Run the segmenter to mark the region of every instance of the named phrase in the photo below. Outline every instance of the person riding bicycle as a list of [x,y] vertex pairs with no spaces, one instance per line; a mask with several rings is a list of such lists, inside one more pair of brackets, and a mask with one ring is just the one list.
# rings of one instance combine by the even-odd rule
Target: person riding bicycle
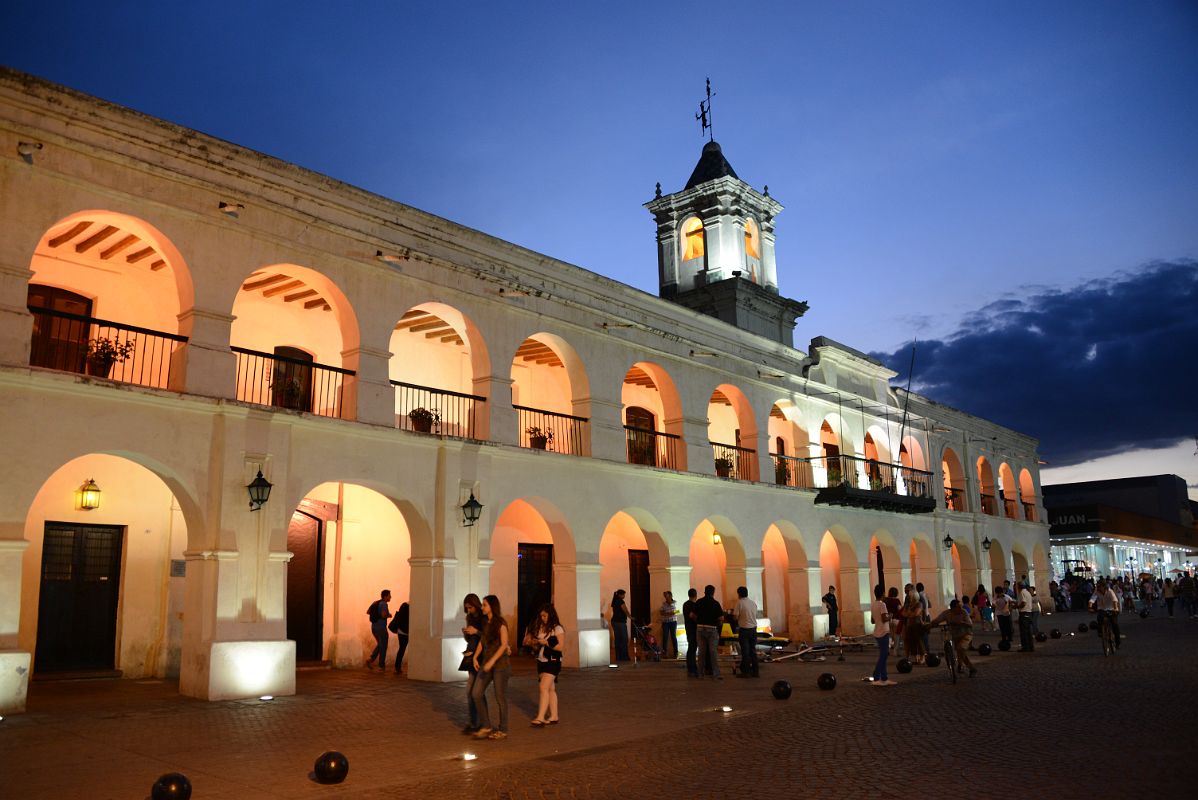
[[953,599],[947,609],[931,621],[930,625],[935,626],[947,621],[950,636],[957,659],[959,665],[968,669],[970,677],[976,676],[977,670],[968,657],[969,646],[972,640],[972,621],[959,600]]
[[[1116,594],[1111,586],[1107,584],[1106,580],[1100,578],[1088,605],[1101,617],[1105,617],[1107,623],[1111,626],[1112,634],[1116,649],[1120,648],[1121,638],[1118,622],[1120,607]],[[1101,621],[1098,633],[1102,636]]]

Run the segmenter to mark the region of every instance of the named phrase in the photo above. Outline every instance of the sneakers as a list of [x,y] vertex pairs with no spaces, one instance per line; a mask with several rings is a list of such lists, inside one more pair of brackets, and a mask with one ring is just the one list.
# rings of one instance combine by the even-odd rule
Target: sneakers
[[492,729],[483,727],[479,727],[473,734],[473,739],[484,739],[488,738],[493,731]]
[[492,740],[501,740],[507,737],[508,733],[498,730],[494,730],[489,733],[486,738]]

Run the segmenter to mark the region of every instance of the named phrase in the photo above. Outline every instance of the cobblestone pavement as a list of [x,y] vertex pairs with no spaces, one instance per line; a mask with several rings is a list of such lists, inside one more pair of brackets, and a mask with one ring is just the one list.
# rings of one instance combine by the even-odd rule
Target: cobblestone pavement
[[[214,798],[701,798],[786,795],[816,798],[905,798],[933,793],[993,795],[1019,791],[1024,797],[1093,798],[1140,791],[1178,789],[1194,780],[1198,730],[1192,716],[1198,696],[1198,621],[1155,617],[1122,622],[1128,640],[1117,657],[1103,658],[1094,634],[1068,636],[1086,616],[1068,613],[1047,618],[1041,628],[1061,627],[1066,637],[1039,645],[1035,654],[999,653],[977,660],[981,675],[950,685],[946,669],[919,667],[910,675],[891,674],[901,685],[877,688],[859,680],[872,670],[872,653],[850,653],[844,662],[764,664],[760,680],[689,681],[678,663],[565,672],[560,685],[562,724],[539,730],[527,725],[536,707],[535,677],[525,665],[512,680],[511,735],[506,741],[474,741],[457,732],[466,719],[462,684],[424,684],[382,673],[320,670],[300,672],[298,696],[269,701],[206,703],[179,697],[172,683],[157,681],[35,683],[28,713],[0,721],[0,798],[146,798],[155,776],[176,769],[191,777],[195,800]],[[320,786],[309,778],[312,762],[325,749],[341,749],[351,761],[350,777],[340,786]],[[793,698],[776,702],[768,690],[777,678],[792,682]],[[820,692],[814,681],[825,670],[839,677],[835,691]],[[1113,726],[1118,735],[1097,732],[1099,725]]]

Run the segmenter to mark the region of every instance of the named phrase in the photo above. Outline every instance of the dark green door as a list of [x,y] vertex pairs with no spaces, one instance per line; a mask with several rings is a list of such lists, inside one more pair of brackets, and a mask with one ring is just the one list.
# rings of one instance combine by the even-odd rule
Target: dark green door
[[35,669],[39,672],[74,670],[106,670],[114,668],[121,555],[124,526],[87,526],[47,521],[44,535]]
[[516,638],[518,642],[523,640],[523,635],[529,623],[545,604],[552,602],[552,579],[553,557],[552,545],[540,544],[518,543],[518,581],[517,614],[518,626]]

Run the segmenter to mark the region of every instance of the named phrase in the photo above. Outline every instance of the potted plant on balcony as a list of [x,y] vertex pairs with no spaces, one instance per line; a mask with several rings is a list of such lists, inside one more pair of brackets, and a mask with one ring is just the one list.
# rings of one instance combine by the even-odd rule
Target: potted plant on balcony
[[131,339],[121,344],[109,338],[100,337],[88,341],[87,347],[86,360],[88,368],[88,374],[101,377],[107,377],[113,365],[117,363],[122,363],[133,354],[135,347],[135,340]]
[[725,478],[730,477],[733,465],[733,461],[729,458],[725,457],[717,457],[714,461],[715,469],[717,476]]
[[434,422],[439,423],[440,419],[439,412],[422,407],[418,407],[408,413],[408,417],[412,424],[414,430],[418,432],[429,433]]
[[549,443],[553,441],[554,435],[552,430],[544,429],[538,426],[530,426],[526,429],[526,433],[529,437],[530,446],[534,449],[546,450]]
[[829,487],[840,485],[843,481],[843,475],[838,465],[833,464],[828,467],[827,471]]
[[881,477],[875,475],[870,477],[870,486],[873,491],[880,491],[884,488],[884,484]]
[[779,459],[775,463],[775,472],[776,484],[782,486],[789,484],[790,474],[790,469],[788,464],[784,461]]

